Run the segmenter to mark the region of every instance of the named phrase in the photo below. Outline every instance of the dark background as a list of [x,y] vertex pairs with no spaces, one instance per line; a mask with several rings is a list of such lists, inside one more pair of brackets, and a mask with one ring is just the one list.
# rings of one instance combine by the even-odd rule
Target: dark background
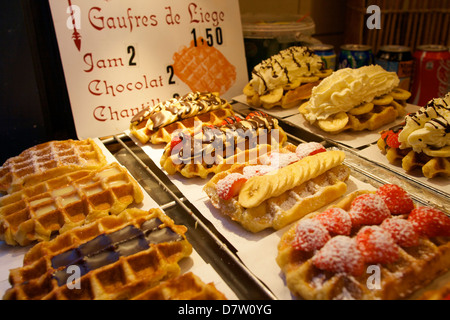
[[0,165],[9,157],[17,155],[25,149],[37,144],[51,140],[60,139],[76,138],[76,134],[57,44],[48,1],[44,0],[13,0],[9,1],[0,1],[0,75],[1,79],[0,100],[0,135],[1,139],[0,158]]

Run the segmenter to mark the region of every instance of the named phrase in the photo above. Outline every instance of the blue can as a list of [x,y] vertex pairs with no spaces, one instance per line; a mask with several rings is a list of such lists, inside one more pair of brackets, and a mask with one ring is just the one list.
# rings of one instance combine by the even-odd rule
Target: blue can
[[332,45],[324,44],[317,44],[319,45],[314,45],[310,47],[311,51],[312,49],[316,55],[320,56],[325,65],[325,69],[329,69],[336,70],[336,61],[337,57],[333,47]]
[[367,45],[352,44],[349,44],[341,46],[341,50],[339,58],[339,69],[348,68],[356,69],[365,66],[372,65],[374,60],[371,46]]

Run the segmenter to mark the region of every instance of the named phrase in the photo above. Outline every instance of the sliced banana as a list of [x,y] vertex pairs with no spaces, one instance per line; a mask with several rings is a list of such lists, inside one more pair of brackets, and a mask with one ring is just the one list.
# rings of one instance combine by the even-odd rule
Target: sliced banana
[[348,115],[344,112],[340,112],[335,115],[327,119],[323,120],[318,120],[318,126],[323,130],[327,132],[337,132],[343,129],[347,124],[349,120],[349,119]]
[[260,96],[260,99],[262,103],[270,105],[271,104],[278,103],[276,102],[280,101],[283,95],[284,91],[282,87],[280,87],[271,91],[267,94]]
[[350,110],[349,113],[353,115],[359,115],[366,114],[372,111],[374,107],[374,104],[369,102],[370,103],[365,103]]
[[411,97],[411,93],[410,92],[400,88],[396,88],[389,94],[396,100],[406,100],[410,98]]
[[284,90],[292,90],[300,86],[302,82],[300,81],[302,80],[297,79],[293,81],[288,83],[283,86]]
[[327,69],[320,71],[314,74],[317,76],[321,78],[324,78],[330,76],[333,72],[333,70],[331,69]]
[[306,102],[302,104],[298,109],[298,110],[300,113],[301,114],[307,114],[308,112],[308,110],[306,109],[309,103],[310,102]]
[[383,106],[384,105],[388,105],[392,103],[394,99],[394,98],[392,95],[388,94],[384,95],[379,97],[377,97],[371,102],[375,105],[379,105]]
[[298,77],[300,78],[296,79],[302,83],[310,83],[315,82],[320,80],[320,77],[318,76],[311,76],[307,77]]
[[256,93],[256,91],[255,91],[253,86],[250,82],[244,87],[243,92],[246,96],[254,96]]

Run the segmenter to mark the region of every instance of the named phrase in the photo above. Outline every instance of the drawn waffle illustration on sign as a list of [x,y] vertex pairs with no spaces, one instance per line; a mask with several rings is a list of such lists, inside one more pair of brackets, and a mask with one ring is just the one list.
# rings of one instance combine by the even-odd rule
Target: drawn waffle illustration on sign
[[230,63],[220,50],[207,44],[207,42],[201,37],[190,42],[190,46],[185,46],[173,55],[174,65],[173,63],[174,74],[193,91],[198,91],[219,92],[221,95],[226,93],[236,81],[236,67]]

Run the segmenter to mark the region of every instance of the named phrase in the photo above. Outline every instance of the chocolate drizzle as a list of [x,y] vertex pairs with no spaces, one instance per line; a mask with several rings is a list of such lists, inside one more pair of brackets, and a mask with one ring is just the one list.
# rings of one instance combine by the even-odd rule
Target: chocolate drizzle
[[155,131],[174,122],[201,114],[227,106],[227,101],[212,93],[202,92],[193,92],[177,99],[174,98],[163,102],[153,107],[149,107],[142,110],[132,118],[131,123],[136,126],[145,121],[148,121],[147,126],[151,130]]
[[[442,110],[446,110],[450,111],[450,108],[445,99],[440,99],[442,102],[442,104],[435,101],[438,99],[434,99],[428,103],[425,107],[420,109],[414,114],[407,116],[407,120],[408,119],[415,122],[419,126],[421,125],[420,116],[425,115],[426,118],[430,120],[426,123],[428,123],[436,129],[438,130],[443,129],[446,134],[450,133],[450,124],[442,112]],[[437,116],[433,118],[433,117],[429,114],[431,108]]]

